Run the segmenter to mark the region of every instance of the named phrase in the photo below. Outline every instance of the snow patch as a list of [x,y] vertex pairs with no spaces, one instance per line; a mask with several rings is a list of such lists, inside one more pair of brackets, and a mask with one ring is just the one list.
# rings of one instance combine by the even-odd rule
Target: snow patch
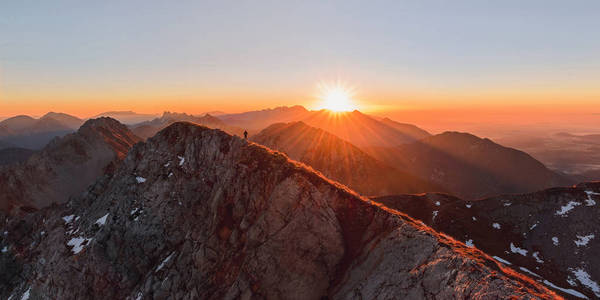
[[539,221],[538,221],[530,227],[529,230],[533,230],[536,226],[537,227]]
[[438,201],[436,201],[435,204],[436,206],[440,206],[441,203]]
[[107,214],[100,218],[94,223],[97,224],[101,226],[105,225],[106,223],[107,218],[109,214],[108,212]]
[[466,241],[465,244],[467,247],[471,247],[472,249],[474,246],[473,241],[474,240],[470,239]]
[[527,256],[527,250],[520,248],[516,246],[511,242],[510,244],[510,248],[512,253],[517,253],[523,256]]
[[157,268],[155,271],[156,272],[162,269],[165,265],[171,258],[174,254],[174,252],[172,252],[169,256],[165,258]]
[[540,263],[544,263],[544,262],[539,256],[539,252],[535,251],[537,252],[533,252],[532,255],[536,261],[536,262]]
[[28,300],[30,296],[31,288],[30,286],[25,293],[22,295],[21,300]]
[[492,227],[496,229],[501,229],[501,227],[499,223],[494,223],[493,222]]
[[590,240],[592,240],[595,236],[594,234],[590,234],[585,236],[576,235],[576,236],[578,239],[574,241],[577,247],[584,246],[586,246]]
[[592,191],[585,191],[585,194],[586,192],[588,198],[585,200],[586,206],[592,206],[596,205],[595,199],[594,201],[591,196],[594,195],[600,195],[600,193],[596,193]]
[[136,179],[137,183],[144,183],[146,180],[146,178],[139,176],[137,176]]
[[558,246],[559,244],[559,239],[556,237],[552,237],[552,241],[555,246]]
[[438,211],[433,211],[432,214],[433,215],[432,220],[434,220],[438,214]]
[[579,268],[578,269],[572,270],[571,269],[572,272],[576,277],[579,282],[585,286],[591,289],[597,297],[600,297],[600,287],[597,282],[593,281],[588,273],[583,270],[583,269]]
[[138,292],[138,294],[136,296],[135,300],[141,300],[143,298],[143,294],[142,292]]
[[179,162],[179,166],[182,166],[184,164],[185,160],[186,159],[182,156],[178,156],[179,160],[180,160]]
[[576,285],[577,287],[577,284],[575,280],[569,275],[566,281],[567,281],[568,284],[575,287]]
[[519,267],[520,270],[525,272],[536,277],[542,278],[541,277],[541,276],[523,267]]
[[565,215],[571,210],[577,206],[581,205],[581,203],[579,202],[571,201],[566,204],[567,205],[561,206],[561,209],[555,212],[555,215],[567,216]]
[[511,206],[512,203],[508,202],[506,203],[505,203],[502,205],[506,207]]
[[477,218],[473,216],[472,219],[473,221],[477,221]]
[[513,264],[497,256],[492,256],[494,259],[498,261],[507,265],[511,265]]
[[8,251],[8,247],[6,246],[4,246],[1,251],[2,253],[6,253]]
[[586,299],[590,299],[581,293],[572,289],[567,289],[559,287],[555,285],[547,280],[543,280],[543,283],[555,289],[559,290],[563,292],[574,296],[579,298]]
[[471,208],[472,206],[472,204],[465,204],[466,208]]
[[76,215],[67,215],[69,216],[65,216],[62,218],[66,224],[72,223],[71,222],[75,216]]
[[168,176],[169,177],[173,176],[173,173],[171,171]]
[[85,246],[89,244],[89,243],[92,239],[91,238],[77,237],[72,239],[66,244],[73,247],[72,250],[73,254],[77,254],[81,252]]
[[164,164],[164,167],[169,167],[170,166],[170,162],[166,162],[168,163]]

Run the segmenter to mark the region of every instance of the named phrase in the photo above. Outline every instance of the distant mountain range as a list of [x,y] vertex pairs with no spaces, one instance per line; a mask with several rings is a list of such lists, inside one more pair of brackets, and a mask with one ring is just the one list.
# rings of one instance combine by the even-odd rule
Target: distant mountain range
[[0,148],[14,147],[18,147],[30,149],[39,149],[46,145],[51,140],[55,137],[61,136],[74,131],[82,125],[84,121],[78,118],[62,113],[50,112],[38,119],[23,115],[12,117],[4,120],[0,122]]
[[266,109],[258,111],[252,111],[241,113],[220,115],[219,119],[230,125],[245,129],[251,134],[256,133],[274,123],[284,123],[302,120],[311,113],[302,106],[293,106],[291,107],[279,107],[271,109]]
[[128,124],[129,125],[143,122],[151,120],[160,116],[157,114],[142,114],[131,111],[107,111],[109,112],[104,112],[96,115],[90,118],[109,117],[115,119],[119,121],[124,124]]
[[159,131],[176,122],[181,122],[183,121],[205,126],[211,128],[215,128],[223,130],[234,135],[243,136],[244,130],[238,127],[228,125],[219,118],[207,114],[201,117],[180,113],[164,112],[160,118],[156,118],[152,120],[132,125],[130,127],[135,134],[140,137],[145,139],[155,135]]

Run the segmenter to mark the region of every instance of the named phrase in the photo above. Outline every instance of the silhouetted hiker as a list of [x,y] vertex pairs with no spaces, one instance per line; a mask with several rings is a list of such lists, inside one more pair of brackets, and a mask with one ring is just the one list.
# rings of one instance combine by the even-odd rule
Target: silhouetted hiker
[[243,134],[244,134],[244,139],[247,139],[248,132],[245,130]]

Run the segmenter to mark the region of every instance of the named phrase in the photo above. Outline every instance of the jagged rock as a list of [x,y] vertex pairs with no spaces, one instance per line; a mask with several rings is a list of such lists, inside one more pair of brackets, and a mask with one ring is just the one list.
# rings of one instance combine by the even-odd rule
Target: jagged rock
[[0,269],[11,268],[0,284],[0,297],[18,297],[26,293],[36,296],[64,299],[320,299],[408,298],[415,299],[473,298],[478,299],[517,298],[553,298],[557,296],[534,281],[499,265],[484,254],[442,235],[404,215],[379,206],[276,152],[223,132],[185,123],[175,123],[144,143],[136,144],[111,178],[104,177],[91,186],[85,195],[66,204],[41,210],[22,217],[0,218],[4,234],[0,245],[8,250],[1,254]]
[[87,121],[77,132],[60,138],[56,138],[39,152],[35,153],[26,161],[22,163],[8,166],[0,169],[0,210],[15,213],[23,209],[36,209],[48,206],[54,203],[63,203],[73,196],[83,191],[100,176],[114,170],[117,162],[123,159],[133,144],[140,140],[125,127],[114,119],[106,118],[100,118]]

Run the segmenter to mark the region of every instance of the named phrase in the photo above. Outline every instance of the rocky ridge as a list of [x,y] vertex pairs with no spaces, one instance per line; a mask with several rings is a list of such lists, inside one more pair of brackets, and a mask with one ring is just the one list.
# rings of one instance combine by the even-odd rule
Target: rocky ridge
[[467,298],[482,299],[515,298],[550,299],[558,296],[529,278],[500,265],[483,253],[436,232],[403,214],[375,204],[278,153],[223,132],[185,123],[175,123],[144,143],[135,145],[112,176],[101,178],[82,196],[67,203],[28,214],[21,218],[1,216],[0,267],[4,271],[0,280],[1,298],[29,296],[68,299],[235,299],[285,298],[290,299],[354,299],[393,298],[430,299]]
[[593,299],[600,298],[600,271],[594,267],[600,265],[600,224],[597,217],[600,213],[600,182],[590,182],[571,187],[549,189],[529,194],[503,195],[475,201],[468,201],[442,194],[404,195],[381,197],[372,199],[391,208],[398,209],[434,228],[483,251],[495,257],[498,261],[514,266],[539,281],[574,299],[588,298]]

